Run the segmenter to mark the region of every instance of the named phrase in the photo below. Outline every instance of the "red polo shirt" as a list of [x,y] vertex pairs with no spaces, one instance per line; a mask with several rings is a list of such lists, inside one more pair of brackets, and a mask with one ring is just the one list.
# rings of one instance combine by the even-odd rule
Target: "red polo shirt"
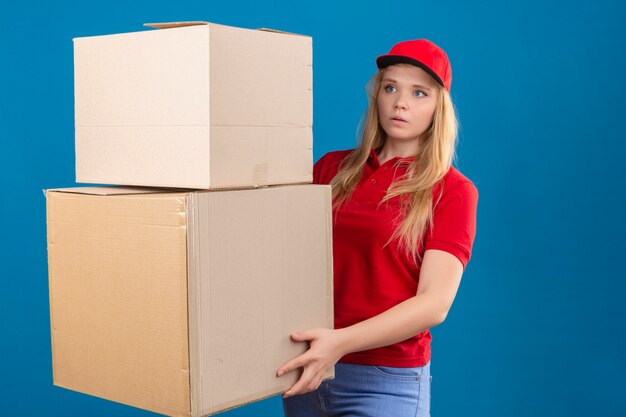
[[[380,165],[376,153],[372,151],[365,167],[362,178],[349,200],[333,212],[334,299],[335,328],[343,328],[377,315],[416,294],[419,281],[420,266],[412,264],[398,247],[395,240],[387,246],[383,247],[394,231],[394,222],[399,210],[399,198],[395,197],[386,204],[378,205],[395,179],[404,174],[412,158],[395,158]],[[470,258],[476,227],[476,211],[478,195],[476,186],[452,166],[443,179],[443,193],[434,210],[434,228],[428,229],[424,245],[419,248],[421,255],[428,249],[443,250],[456,256],[465,267]],[[409,339],[389,346],[349,354],[343,357],[340,362],[399,367],[413,367],[425,365],[430,359],[431,332],[427,330]],[[329,152],[314,165],[314,184],[328,184],[337,173],[339,164],[352,150]],[[437,201],[441,188],[440,183],[433,189],[433,204]]]

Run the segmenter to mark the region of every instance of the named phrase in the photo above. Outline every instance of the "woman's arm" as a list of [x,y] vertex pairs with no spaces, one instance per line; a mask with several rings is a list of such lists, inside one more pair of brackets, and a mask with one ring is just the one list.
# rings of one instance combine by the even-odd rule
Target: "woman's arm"
[[283,365],[276,374],[281,376],[300,367],[305,367],[300,380],[282,396],[283,398],[312,391],[318,388],[327,370],[346,354],[390,345],[407,339],[444,321],[456,295],[463,271],[463,265],[459,259],[448,252],[437,250],[427,250],[424,255],[420,273],[418,290],[416,295],[378,315],[346,328],[334,330],[328,329],[312,329],[292,335],[294,341],[310,341],[310,348],[306,352]]

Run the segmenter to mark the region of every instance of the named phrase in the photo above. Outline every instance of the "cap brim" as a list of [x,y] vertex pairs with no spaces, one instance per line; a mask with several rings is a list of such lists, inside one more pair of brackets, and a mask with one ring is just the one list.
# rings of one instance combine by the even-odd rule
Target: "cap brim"
[[377,67],[380,69],[387,67],[394,64],[403,63],[413,65],[419,67],[431,75],[440,85],[445,87],[445,85],[439,76],[432,70],[426,65],[420,61],[416,60],[412,58],[400,55],[383,55],[376,58]]

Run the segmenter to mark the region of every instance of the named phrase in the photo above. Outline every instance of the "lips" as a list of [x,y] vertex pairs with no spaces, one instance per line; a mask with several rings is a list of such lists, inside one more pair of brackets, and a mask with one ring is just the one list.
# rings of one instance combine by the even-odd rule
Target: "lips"
[[391,120],[407,123],[408,122],[404,119],[400,117],[396,116],[394,117],[392,117]]

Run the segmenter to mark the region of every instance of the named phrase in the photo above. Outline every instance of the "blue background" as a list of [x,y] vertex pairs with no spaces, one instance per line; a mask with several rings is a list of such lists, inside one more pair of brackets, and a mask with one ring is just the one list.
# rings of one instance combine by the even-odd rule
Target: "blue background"
[[[357,124],[366,105],[364,86],[375,70],[374,58],[400,40],[427,37],[446,49],[453,66],[452,93],[460,114],[461,128],[457,167],[476,184],[480,193],[477,235],[474,250],[454,306],[445,323],[433,330],[433,416],[626,416],[626,346],[623,260],[626,254],[624,106],[626,63],[626,5],[619,1],[514,1],[358,2],[240,1],[234,2],[164,1],[4,2],[0,14],[0,136],[2,261],[0,265],[0,416],[151,416],[155,414],[52,386],[45,222],[45,202],[41,189],[74,185],[73,74],[72,37],[139,31],[143,22],[202,20],[247,28],[268,27],[311,35],[314,40],[314,159],[328,151],[354,147]],[[227,416],[282,416],[280,396],[223,413]]]

